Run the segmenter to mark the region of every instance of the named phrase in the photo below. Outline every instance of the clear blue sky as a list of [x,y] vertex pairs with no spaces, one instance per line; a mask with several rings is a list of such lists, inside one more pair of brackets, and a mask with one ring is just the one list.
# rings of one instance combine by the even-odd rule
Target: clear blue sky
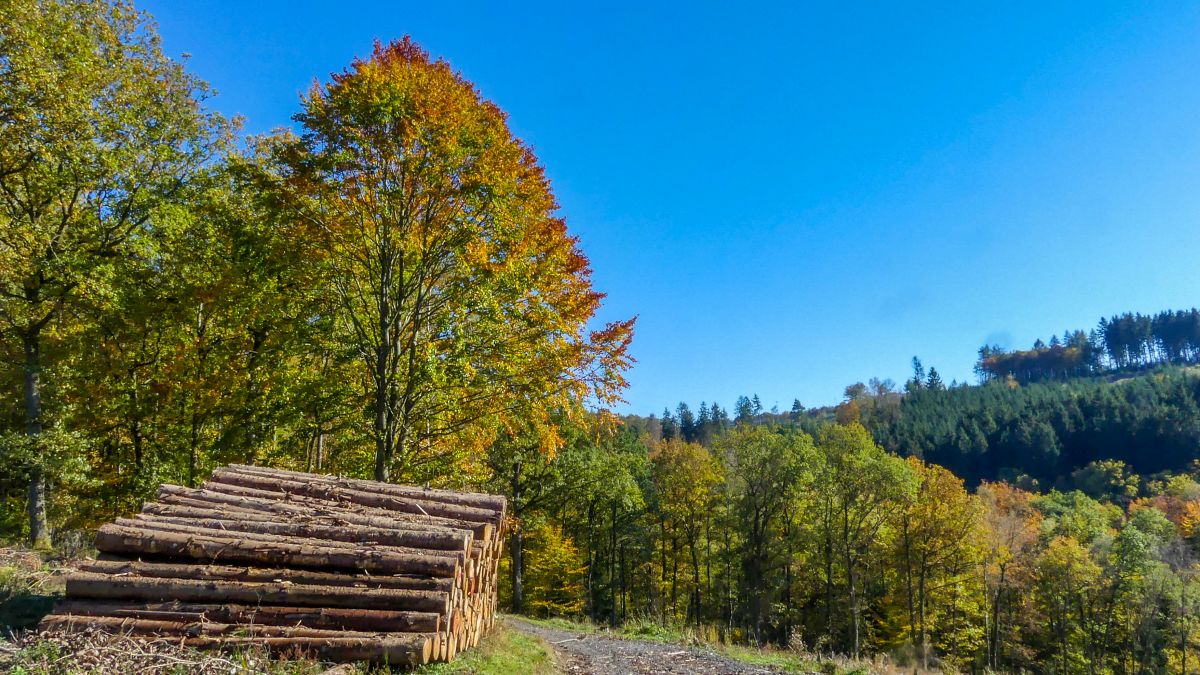
[[846,384],[874,376],[904,380],[914,354],[950,379],[970,379],[976,348],[986,340],[1016,347],[1070,328],[1091,328],[1100,315],[1200,305],[1200,5],[1193,3],[937,3],[767,3],[733,9],[734,4],[571,3],[423,2],[191,2],[141,1],[157,18],[168,53],[191,53],[191,68],[220,91],[215,108],[243,115],[252,133],[288,124],[302,89],[369,51],[372,41],[411,35],[434,54],[444,56],[510,114],[514,131],[534,146],[552,177],[566,217],[593,263],[597,287],[608,293],[604,318],[640,315],[627,410],[646,414],[683,400],[732,403],[736,395],[758,393],[767,407],[834,403]]

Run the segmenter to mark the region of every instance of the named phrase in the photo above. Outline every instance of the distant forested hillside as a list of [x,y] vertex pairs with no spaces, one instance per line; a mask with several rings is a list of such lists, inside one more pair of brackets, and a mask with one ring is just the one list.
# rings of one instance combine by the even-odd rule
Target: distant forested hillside
[[996,346],[982,346],[975,369],[980,385],[945,383],[937,371],[913,358],[913,375],[901,388],[888,379],[847,385],[844,400],[835,406],[806,409],[797,401],[786,411],[764,409],[757,396],[741,396],[730,413],[714,403],[701,403],[695,414],[685,402],[659,416],[634,421],[654,438],[674,438],[706,444],[735,422],[799,428],[812,433],[824,421],[861,422],[887,450],[945,466],[972,485],[985,480],[1008,480],[1032,489],[1071,488],[1087,480],[1088,465],[1107,460],[1121,460],[1129,470],[1144,476],[1186,469],[1200,459],[1200,369],[1200,310],[1192,309],[1151,314],[1127,313],[1101,319],[1092,331],[1070,330],[1024,350],[1009,351]]
[[1095,461],[1122,460],[1135,472],[1144,475],[1183,469],[1200,457],[1200,377],[1179,368],[1114,380],[1096,378],[1021,385],[1011,382],[992,382],[982,386],[915,390],[899,399],[896,414],[867,417],[873,433],[882,445],[898,453],[916,456],[946,467],[972,484],[982,480],[1004,479],[1029,483],[1031,487],[1063,486],[1073,473]]

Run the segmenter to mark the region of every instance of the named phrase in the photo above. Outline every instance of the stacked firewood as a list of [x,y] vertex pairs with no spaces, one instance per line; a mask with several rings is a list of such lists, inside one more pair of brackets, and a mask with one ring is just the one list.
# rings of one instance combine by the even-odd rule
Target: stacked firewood
[[185,645],[202,648],[256,645],[280,652],[305,653],[333,661],[367,660],[400,665],[450,660],[462,650],[475,646],[495,619],[497,573],[507,501],[502,496],[431,489],[239,465],[218,469],[200,490],[164,484],[140,514],[101,526],[95,541],[100,556],[66,579],[66,597],[41,624],[45,630],[71,630],[90,625],[133,635],[175,639]]

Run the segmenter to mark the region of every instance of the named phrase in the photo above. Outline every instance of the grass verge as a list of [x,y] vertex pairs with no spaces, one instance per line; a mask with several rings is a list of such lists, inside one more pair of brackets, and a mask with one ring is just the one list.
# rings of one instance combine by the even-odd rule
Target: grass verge
[[560,672],[551,647],[538,638],[520,633],[498,622],[492,632],[481,641],[478,648],[459,655],[453,662],[427,665],[415,670],[420,675],[553,675]]

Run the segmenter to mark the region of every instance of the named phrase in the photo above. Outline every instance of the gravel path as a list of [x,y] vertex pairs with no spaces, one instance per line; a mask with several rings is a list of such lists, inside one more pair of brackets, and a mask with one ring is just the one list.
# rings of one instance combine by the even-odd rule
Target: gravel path
[[555,649],[566,672],[571,674],[604,675],[659,674],[668,675],[766,675],[781,672],[773,669],[741,663],[704,649],[567,631],[540,626],[508,616],[505,621],[515,630],[542,638]]

